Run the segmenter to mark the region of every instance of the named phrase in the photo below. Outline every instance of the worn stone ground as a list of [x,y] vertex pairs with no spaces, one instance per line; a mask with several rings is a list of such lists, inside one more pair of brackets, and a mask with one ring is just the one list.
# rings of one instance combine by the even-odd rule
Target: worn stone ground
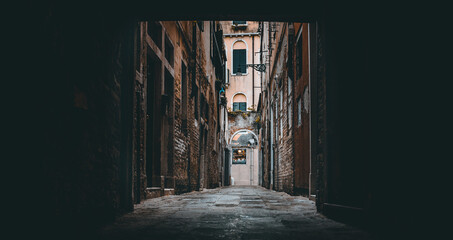
[[317,213],[314,202],[304,197],[298,196],[291,196],[285,193],[272,191],[261,187],[224,187],[204,191],[163,197],[148,200],[141,204],[137,205],[134,211],[119,218],[114,224],[104,227],[98,234],[98,239],[126,239],[130,240],[141,239],[308,239],[359,239],[363,240],[372,239],[370,235],[363,231],[329,219]]

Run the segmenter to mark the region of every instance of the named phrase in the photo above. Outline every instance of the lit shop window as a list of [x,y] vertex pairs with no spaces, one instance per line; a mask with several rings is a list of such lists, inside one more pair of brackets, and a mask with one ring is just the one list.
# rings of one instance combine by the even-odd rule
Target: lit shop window
[[246,164],[246,149],[233,149],[233,155],[232,164]]

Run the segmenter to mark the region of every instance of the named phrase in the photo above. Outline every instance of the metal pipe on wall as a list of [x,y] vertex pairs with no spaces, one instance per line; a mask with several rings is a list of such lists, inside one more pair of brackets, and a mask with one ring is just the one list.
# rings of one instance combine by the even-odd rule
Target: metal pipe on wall
[[[254,68],[252,67],[252,97],[252,106],[254,106],[255,100],[255,84],[254,86],[255,81],[254,77],[255,71],[254,73]],[[254,67],[254,55],[255,57],[254,50],[255,52],[254,45],[254,35],[252,35],[252,63]]]

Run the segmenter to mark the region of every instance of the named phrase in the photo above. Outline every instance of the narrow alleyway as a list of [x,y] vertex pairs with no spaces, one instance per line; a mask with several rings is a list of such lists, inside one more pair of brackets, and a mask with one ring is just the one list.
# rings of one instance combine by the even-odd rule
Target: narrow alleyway
[[365,240],[371,238],[367,233],[327,218],[317,213],[314,202],[304,197],[298,196],[291,196],[285,193],[272,191],[261,187],[243,186],[239,187],[226,187],[206,190],[202,192],[195,192],[158,198],[150,199],[141,204],[136,206],[134,212],[127,214],[120,218],[113,224],[102,229],[99,234],[101,239],[236,239],[358,239]]

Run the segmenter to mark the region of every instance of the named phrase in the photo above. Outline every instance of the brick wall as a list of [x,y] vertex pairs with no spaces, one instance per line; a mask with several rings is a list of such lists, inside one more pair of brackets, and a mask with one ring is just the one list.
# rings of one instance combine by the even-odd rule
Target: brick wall
[[276,78],[276,83],[275,94],[273,94],[271,100],[278,104],[278,111],[277,115],[278,119],[275,128],[278,138],[276,139],[277,151],[275,185],[276,190],[283,191],[292,194],[294,186],[294,171],[293,140],[292,127],[289,129],[288,114],[288,67],[288,42],[287,27],[285,24],[281,24],[280,36],[276,39],[279,39],[277,50],[274,61],[275,63],[275,67],[274,71]]
[[[174,63],[171,68],[174,73],[174,80],[173,97],[170,105],[173,109],[173,113],[168,120],[170,128],[165,135],[169,142],[167,150],[161,154],[168,154],[168,158],[162,164],[166,179],[165,188],[174,188],[177,194],[193,190],[197,190],[201,187],[219,187],[220,176],[219,165],[219,144],[216,140],[218,136],[217,101],[214,83],[215,77],[213,77],[214,67],[210,60],[209,45],[209,28],[202,32],[195,22],[162,22],[165,34],[173,44],[174,52]],[[145,118],[147,94],[145,90],[147,84],[154,84],[146,79],[146,56],[151,54],[147,51],[153,51],[155,55],[164,54],[152,47],[147,47],[149,39],[147,25],[150,23],[142,22],[141,37],[142,48],[139,59],[140,63],[137,69],[135,90],[143,92],[137,95],[134,103],[136,107],[134,114],[134,173],[133,177],[135,189],[140,188],[140,196],[135,192],[135,197],[143,200],[146,196],[146,160],[144,164],[140,159],[150,152],[143,146],[144,132],[147,127]],[[183,107],[182,96],[182,75],[183,63],[186,69],[187,105]]]

